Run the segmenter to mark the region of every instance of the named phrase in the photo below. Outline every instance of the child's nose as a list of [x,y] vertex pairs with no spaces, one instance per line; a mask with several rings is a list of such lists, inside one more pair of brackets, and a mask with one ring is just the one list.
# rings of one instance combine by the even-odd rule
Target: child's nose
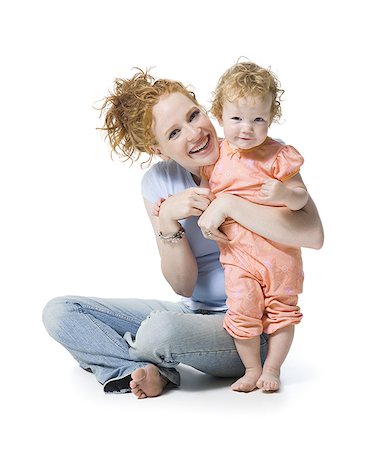
[[253,127],[251,123],[247,122],[243,122],[242,125],[242,129],[244,132],[248,132],[248,133],[253,131]]

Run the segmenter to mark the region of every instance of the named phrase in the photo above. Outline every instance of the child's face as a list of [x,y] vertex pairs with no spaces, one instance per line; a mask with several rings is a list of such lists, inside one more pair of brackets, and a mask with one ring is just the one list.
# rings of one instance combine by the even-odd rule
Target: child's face
[[243,150],[247,150],[260,145],[264,142],[267,136],[268,129],[271,123],[271,112],[272,98],[271,94],[267,94],[263,99],[256,97],[243,97],[231,102],[225,101],[223,105],[223,110],[222,117],[218,123],[223,127],[225,137],[230,144]]

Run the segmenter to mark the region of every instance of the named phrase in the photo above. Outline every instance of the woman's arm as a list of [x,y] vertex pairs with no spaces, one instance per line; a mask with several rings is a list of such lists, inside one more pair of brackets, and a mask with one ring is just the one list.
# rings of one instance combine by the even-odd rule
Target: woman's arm
[[303,208],[297,211],[292,211],[285,207],[275,207],[262,205],[253,203],[234,195],[226,194],[222,194],[213,201],[208,208],[200,218],[198,223],[203,230],[209,230],[213,233],[224,221],[228,216],[245,227],[266,238],[285,245],[318,249],[322,247],[324,239],[323,227],[316,207],[311,197],[309,196],[307,203]]
[[146,209],[154,231],[161,259],[161,267],[163,275],[176,293],[189,298],[192,294],[197,280],[198,272],[197,263],[185,234],[175,243],[164,241],[159,238],[159,232],[168,235],[177,232],[180,228],[179,220],[185,218],[192,216],[200,216],[207,208],[212,198],[209,189],[197,188],[190,188],[180,193],[173,195],[163,202],[160,206],[159,216],[153,215],[153,211],[156,205],[144,199]]

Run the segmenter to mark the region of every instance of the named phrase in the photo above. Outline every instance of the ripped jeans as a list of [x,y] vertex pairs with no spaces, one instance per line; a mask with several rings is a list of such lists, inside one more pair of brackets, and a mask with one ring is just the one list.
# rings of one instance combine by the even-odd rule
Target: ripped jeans
[[[136,369],[151,363],[157,366],[161,374],[169,380],[170,384],[177,386],[180,384],[180,375],[175,368],[180,363],[190,366],[207,374],[222,377],[241,377],[244,372],[244,367],[237,353],[233,339],[223,328],[224,312],[192,311],[183,304],[156,300],[126,299],[103,299],[91,297],[66,296],[53,299],[45,307],[43,313],[43,322],[49,334],[69,351],[83,369],[91,371],[103,386],[105,392],[121,393],[129,392],[130,374]],[[261,357],[263,363],[267,352],[267,335],[261,335]]]

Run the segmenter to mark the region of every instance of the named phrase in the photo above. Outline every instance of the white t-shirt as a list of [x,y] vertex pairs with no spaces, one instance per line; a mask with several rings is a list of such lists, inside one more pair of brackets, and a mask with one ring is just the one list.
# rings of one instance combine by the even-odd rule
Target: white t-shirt
[[[182,297],[182,301],[193,310],[226,310],[226,295],[224,285],[224,276],[223,269],[219,261],[219,250],[215,241],[205,239],[202,234],[200,229],[197,224],[198,218],[193,216],[180,221],[185,230],[187,238],[198,265],[198,278],[191,298]],[[166,198],[177,193],[189,188],[197,186],[190,173],[175,162],[171,160],[169,161],[161,161],[152,166],[145,174],[142,180],[142,193],[143,197],[152,203],[156,203],[160,198]]]

